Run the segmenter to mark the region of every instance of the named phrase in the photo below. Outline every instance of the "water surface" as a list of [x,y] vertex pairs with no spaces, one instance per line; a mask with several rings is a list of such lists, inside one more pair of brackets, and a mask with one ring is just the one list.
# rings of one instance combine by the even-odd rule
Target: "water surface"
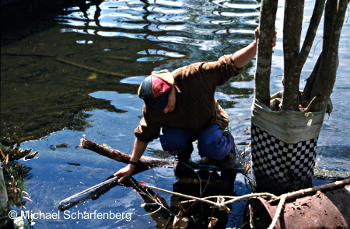
[[[124,165],[79,147],[79,139],[84,136],[93,141],[110,146],[126,153],[131,153],[134,139],[133,131],[140,119],[142,103],[136,93],[139,83],[153,70],[167,69],[172,70],[197,61],[213,61],[225,54],[232,53],[250,43],[253,39],[254,29],[258,26],[259,3],[253,0],[237,1],[197,1],[193,0],[173,1],[121,1],[86,2],[63,7],[63,11],[55,11],[54,17],[45,22],[41,18],[27,34],[2,33],[1,60],[1,142],[6,143],[21,142],[21,147],[41,151],[35,159],[18,162],[29,175],[27,191],[32,201],[25,204],[26,209],[34,212],[57,213],[57,204],[63,199],[103,181]],[[78,205],[56,219],[35,219],[35,228],[120,228],[155,228],[157,222],[140,206],[143,202],[137,193],[128,188],[116,187],[94,201],[90,200]],[[350,126],[348,109],[350,104],[348,100],[350,85],[347,75],[350,69],[347,63],[350,58],[350,36],[349,23],[346,18],[343,28],[339,52],[340,60],[337,79],[332,96],[334,110],[330,117],[326,117],[320,134],[317,167],[350,172],[349,157],[350,150],[349,141]],[[216,96],[231,118],[230,127],[240,151],[249,144],[250,110],[253,99],[254,84],[253,79],[255,60],[245,68],[242,75],[235,77],[227,84],[219,88]],[[280,5],[276,27],[278,34],[277,46],[274,50],[271,80],[271,93],[282,89],[283,58],[282,37],[283,9]],[[156,168],[134,176],[136,180],[145,182],[171,191],[176,180],[172,169]],[[74,213],[95,212],[132,213],[131,218],[101,220],[73,219]],[[302,75],[301,89],[312,69],[321,47],[322,29],[321,25]],[[228,217],[227,227],[239,227],[244,203],[239,203]],[[249,192],[245,185],[243,176],[239,174],[235,186],[236,194],[241,195]],[[161,157],[157,150],[161,149],[158,141],[153,141],[145,155]],[[304,25],[309,22],[313,1],[306,1]],[[160,193],[169,204],[171,195]],[[192,159],[199,160],[198,155],[194,154]]]

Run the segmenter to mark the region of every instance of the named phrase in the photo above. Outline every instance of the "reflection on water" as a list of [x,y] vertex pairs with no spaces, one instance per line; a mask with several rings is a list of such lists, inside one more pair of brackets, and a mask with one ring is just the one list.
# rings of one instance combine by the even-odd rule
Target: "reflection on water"
[[[0,135],[2,144],[10,144],[15,141],[22,142],[21,146],[40,151],[38,158],[22,163],[33,169],[27,190],[34,202],[25,204],[28,209],[55,212],[58,201],[101,182],[123,165],[79,148],[79,139],[84,135],[100,144],[104,143],[129,154],[133,144],[133,130],[140,119],[142,102],[136,94],[138,84],[153,70],[166,69],[172,70],[192,62],[217,60],[222,54],[232,53],[252,41],[254,29],[258,26],[259,3],[253,0],[231,1],[207,1],[193,0],[171,1],[119,0],[115,1],[60,1],[47,11],[35,9],[39,16],[18,22],[21,17],[19,4],[2,15],[11,25],[2,30],[1,63],[1,126]],[[337,146],[335,151],[344,153],[328,155],[325,150],[320,150],[319,165],[328,169],[337,167],[342,170],[350,171],[349,158],[344,156],[349,154],[348,142],[350,130],[348,115],[349,101],[342,98],[349,95],[350,84],[345,75],[350,69],[344,62],[349,59],[349,23],[345,22],[341,40],[339,73],[332,98],[335,105],[333,114],[324,123],[319,142],[321,146]],[[71,211],[97,211],[129,212],[133,213],[132,221],[74,220],[70,219],[50,220],[36,220],[37,227],[42,228],[59,225],[71,228],[99,227],[114,228],[118,226],[149,228],[156,224],[139,206],[142,202],[138,196],[127,189],[116,187],[95,201],[87,201]],[[245,145],[250,141],[246,132],[250,126],[250,108],[252,103],[254,62],[251,62],[242,74],[217,90],[216,97],[231,117],[230,128],[238,144]],[[282,15],[280,10],[277,22],[278,40],[274,55],[271,83],[271,92],[281,90],[282,58]],[[135,176],[137,180],[144,180],[155,186],[171,190],[176,180],[171,170],[155,169]],[[241,203],[228,218],[228,226],[240,226],[240,215]],[[243,176],[236,181],[236,193],[241,195],[247,192]],[[302,75],[302,79],[308,78],[315,60],[311,56]],[[150,156],[160,149],[159,142],[150,143]],[[306,14],[310,14],[312,2],[307,0]],[[320,46],[316,45],[312,54],[316,55]],[[170,203],[170,195],[161,194]],[[315,40],[320,40],[321,34]]]
[[[136,85],[120,84],[120,80],[128,76],[145,75],[157,68],[173,69],[192,62],[204,60],[213,60],[226,53],[232,52],[245,45],[251,40],[253,31],[256,26],[259,5],[254,1],[247,1],[242,4],[232,4],[221,2],[184,1],[180,3],[169,1],[152,2],[140,1],[98,2],[87,3],[80,1],[78,5],[66,8],[54,19],[57,25],[27,37],[10,45],[2,46],[2,112],[1,141],[8,142],[17,135],[24,140],[37,139],[60,129],[82,130],[88,126],[83,110],[102,109],[117,112],[118,107],[109,106],[108,101],[97,101],[87,95],[97,90],[108,90],[134,94]],[[5,39],[12,34],[4,32]],[[231,86],[228,92],[235,94]],[[250,89],[243,94],[252,94]]]

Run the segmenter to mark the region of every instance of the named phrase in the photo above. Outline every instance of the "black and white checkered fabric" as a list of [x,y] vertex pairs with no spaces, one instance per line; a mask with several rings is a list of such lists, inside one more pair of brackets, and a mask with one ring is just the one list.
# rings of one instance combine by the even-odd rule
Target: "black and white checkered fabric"
[[281,182],[285,182],[290,179],[297,181],[303,180],[312,176],[315,163],[317,138],[312,139],[295,143],[285,143],[256,126],[252,125],[252,151],[253,173],[256,174],[266,175]]

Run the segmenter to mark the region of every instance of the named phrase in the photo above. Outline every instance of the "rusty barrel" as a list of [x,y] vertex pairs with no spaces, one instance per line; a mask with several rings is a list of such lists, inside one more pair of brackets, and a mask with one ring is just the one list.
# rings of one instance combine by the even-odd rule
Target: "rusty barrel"
[[[344,187],[322,192],[318,191],[312,195],[296,199],[289,201],[285,204],[275,228],[280,229],[292,229],[327,228],[350,228],[350,185],[343,186]],[[245,209],[243,224],[243,228],[253,228],[257,229],[262,228],[267,229],[274,218],[278,203],[271,204],[265,199],[261,197],[248,200]]]

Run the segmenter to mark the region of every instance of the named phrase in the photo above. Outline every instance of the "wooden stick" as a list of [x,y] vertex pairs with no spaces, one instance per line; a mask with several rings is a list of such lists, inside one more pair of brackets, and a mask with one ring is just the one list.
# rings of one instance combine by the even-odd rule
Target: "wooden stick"
[[[131,155],[120,151],[115,149],[109,148],[92,141],[85,138],[82,138],[80,142],[80,146],[85,149],[88,149],[95,152],[99,154],[120,162],[124,163],[128,163],[131,157]],[[173,160],[168,160],[155,158],[146,156],[142,156],[139,161],[138,165],[137,165],[133,174],[139,173],[154,167],[172,168],[176,168],[178,162]],[[214,171],[220,170],[220,168],[212,165],[195,163],[188,163],[187,165],[193,169],[204,169]],[[236,172],[242,172],[242,168],[236,168]]]
[[107,75],[118,76],[125,77],[126,75],[114,72],[110,72],[83,65],[57,57],[54,55],[37,54],[31,53],[21,53],[23,54],[15,53],[1,53],[1,55],[16,56],[27,56],[42,57],[46,57],[53,58],[57,61],[76,67],[90,71],[91,71]]
[[118,181],[119,177],[113,177],[109,179],[94,186],[84,190],[80,192],[61,201],[58,205],[58,210],[62,211],[66,210],[82,202],[89,199],[95,199],[103,193],[107,191],[111,188],[117,185],[120,185]]
[[[84,190],[78,193],[63,200],[58,204],[58,208],[60,211],[64,211],[76,205],[89,199],[95,200],[115,186],[119,186],[130,187],[134,189],[140,196],[144,202],[144,209],[152,215],[157,213],[157,223],[163,224],[167,222],[169,217],[172,213],[169,208],[165,200],[161,197],[156,194],[151,190],[147,188],[140,185],[133,177],[129,177],[121,183],[117,182],[120,177],[112,177],[94,186]],[[155,205],[156,209],[153,209]]]
[[[131,155],[120,151],[115,149],[109,148],[92,141],[82,137],[80,144],[82,148],[91,150],[99,154],[120,162],[124,163],[128,163],[131,157]],[[139,164],[136,168],[134,174],[147,170],[154,167],[172,168],[176,168],[178,162],[173,160],[160,159],[146,156],[142,156]],[[185,164],[194,170],[196,169],[200,169],[214,171],[220,171],[220,168],[209,164],[204,164],[192,162],[187,164]],[[236,167],[236,172],[245,174],[244,168],[240,167]],[[315,176],[318,177],[322,177],[322,175],[316,173]]]
[[[132,155],[128,154],[127,154],[115,149],[109,148],[89,140],[85,138],[82,138],[80,144],[81,147],[87,149],[91,150],[99,154],[120,162],[124,163],[128,163]],[[133,174],[135,174],[149,169],[153,167],[157,167],[174,168],[174,161],[167,160],[154,158],[152,157],[142,156],[139,161],[138,164],[135,169]]]
[[345,179],[340,181],[335,181],[335,182],[322,185],[313,187],[311,188],[303,189],[285,194],[282,195],[268,202],[271,203],[272,203],[281,199],[283,195],[286,195],[286,200],[296,198],[319,191],[329,190],[330,189],[339,188],[344,186],[350,184],[350,178]]
[[20,53],[22,54],[18,53],[1,53],[1,55],[14,56],[26,56],[41,57],[46,57],[55,58],[55,55],[40,54],[30,53]]
[[95,72],[107,75],[118,76],[122,76],[124,77],[125,75],[119,73],[111,72],[106,71],[90,67],[79,64],[69,61],[63,59],[58,57],[56,57],[55,60],[56,60],[63,63],[68,64],[75,67],[81,68],[86,70]]
[[286,200],[286,195],[284,194],[280,197],[280,201],[277,207],[275,215],[272,222],[271,223],[268,229],[272,229],[274,228],[276,224],[278,219],[279,219],[280,215],[281,212]]

